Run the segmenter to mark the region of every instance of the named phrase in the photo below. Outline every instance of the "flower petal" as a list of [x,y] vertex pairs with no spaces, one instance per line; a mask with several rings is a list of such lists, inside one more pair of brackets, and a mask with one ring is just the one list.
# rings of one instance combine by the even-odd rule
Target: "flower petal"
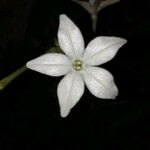
[[116,54],[119,48],[123,46],[127,41],[125,39],[117,37],[107,37],[101,36],[96,38],[90,42],[85,50],[83,57],[83,61],[84,60],[86,64],[91,65],[99,65],[104,63],[112,59]]
[[96,67],[88,67],[84,70],[83,74],[83,78],[87,87],[91,93],[95,96],[99,98],[108,99],[115,99],[115,98],[118,94],[118,90],[114,82],[113,76],[107,71],[104,69]]
[[70,72],[72,73],[68,73],[60,82],[58,86],[58,89],[57,90],[59,102],[61,115],[62,117],[66,117],[69,113],[71,109],[71,107],[72,109],[79,100],[83,94],[84,92],[84,84],[83,80],[80,75],[81,74],[74,72]]
[[65,15],[60,15],[60,21],[58,33],[58,39],[60,47],[66,54],[72,58],[79,57],[81,57],[83,53],[84,47],[84,41],[81,33],[78,27],[74,24],[72,20],[71,20]]
[[97,10],[98,12],[108,6],[116,3],[120,1],[121,0],[105,0],[107,1],[102,1],[99,6]]
[[71,69],[71,64],[70,59],[66,56],[62,54],[50,53],[48,54],[46,54],[39,57],[30,61],[27,63],[27,67],[35,71],[37,71],[44,74],[52,76],[59,76],[64,75],[70,71]]

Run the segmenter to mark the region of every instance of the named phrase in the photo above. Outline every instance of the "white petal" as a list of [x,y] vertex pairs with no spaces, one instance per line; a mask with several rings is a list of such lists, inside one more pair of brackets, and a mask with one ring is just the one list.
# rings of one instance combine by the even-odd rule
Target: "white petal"
[[82,56],[84,48],[84,41],[81,33],[78,27],[74,24],[72,20],[71,20],[65,15],[60,15],[60,21],[58,33],[58,39],[60,47],[66,54],[72,58],[77,58]]
[[87,67],[85,71],[83,73],[83,78],[87,87],[91,93],[95,96],[99,98],[108,99],[115,99],[115,98],[118,94],[118,90],[114,82],[113,76],[107,71],[104,69],[96,67]]
[[62,54],[50,53],[48,54],[46,54],[39,57],[30,61],[27,63],[27,67],[33,70],[47,75],[54,76],[59,76],[64,75],[70,71],[71,69],[71,64],[70,59],[66,56]]
[[107,1],[102,1],[99,6],[97,10],[98,12],[104,8],[108,6],[116,3],[120,1],[121,0],[105,0]]
[[107,37],[101,36],[96,38],[90,42],[85,50],[83,57],[83,61],[84,60],[86,64],[91,65],[99,65],[104,63],[112,59],[116,54],[119,48],[123,46],[127,41],[125,39],[117,37]]
[[60,81],[60,82],[58,86],[57,92],[59,101],[61,115],[62,117],[66,117],[69,113],[71,109],[71,107],[72,109],[79,100],[83,94],[84,92],[84,83],[82,77],[81,78],[80,74],[73,72],[69,73]]

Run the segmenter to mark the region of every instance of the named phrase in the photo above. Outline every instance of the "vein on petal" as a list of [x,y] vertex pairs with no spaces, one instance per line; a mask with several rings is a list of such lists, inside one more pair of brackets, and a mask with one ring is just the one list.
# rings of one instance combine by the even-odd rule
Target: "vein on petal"
[[[67,26],[66,21],[64,21],[65,27],[68,34],[70,38],[72,47],[73,47],[73,51],[76,57],[77,57],[76,52],[75,54],[75,50],[72,39],[70,35],[71,34],[68,29]],[[68,18],[67,17],[67,19],[68,19]]]
[[[43,65],[48,66],[64,66],[68,67],[66,66],[70,67],[70,65],[68,64],[31,64],[31,66],[35,66],[39,65],[40,66],[45,66]],[[30,64],[29,63],[29,65],[30,65]]]
[[101,81],[96,78],[91,74],[87,71],[84,70],[87,74],[93,78],[98,82],[105,88],[106,87]]
[[[71,95],[71,93],[75,80],[76,76],[75,72],[74,74],[73,81],[70,88],[69,93],[67,100],[68,101]],[[70,104],[69,103],[69,105],[70,105]],[[72,106],[71,105],[71,107],[72,107]]]
[[87,57],[84,61],[86,61],[92,57],[93,57],[99,54],[99,53],[103,53],[105,50],[110,48],[111,47],[115,46],[115,45],[120,43],[120,44],[125,42],[118,42],[116,43],[115,43],[103,49],[101,49],[96,53],[91,56]]
[[[109,89],[111,88],[107,88],[109,87],[104,84],[103,83],[103,82],[95,77],[86,70],[87,71],[84,70],[87,74],[93,78],[105,88],[111,93],[113,92]],[[113,81],[113,77],[112,80],[110,81]]]

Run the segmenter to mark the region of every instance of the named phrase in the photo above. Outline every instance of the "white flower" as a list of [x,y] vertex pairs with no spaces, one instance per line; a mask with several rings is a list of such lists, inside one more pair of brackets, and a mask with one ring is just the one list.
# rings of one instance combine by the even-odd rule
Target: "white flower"
[[46,54],[28,62],[27,67],[31,69],[47,75],[54,76],[60,76],[65,75],[65,77],[59,82],[57,92],[59,101],[61,116],[66,117],[70,111],[80,99],[84,92],[84,83],[85,83],[90,92],[95,96],[99,98],[108,99],[114,99],[118,94],[118,90],[114,82],[113,76],[109,72],[104,69],[97,67],[96,66],[104,63],[112,59],[115,55],[120,47],[126,43],[126,40],[121,38],[115,37],[107,37],[103,36],[97,37],[89,43],[84,51],[84,41],[81,33],[78,27],[65,15],[60,15],[60,21],[58,33],[58,39],[60,47],[65,54],[51,53]]

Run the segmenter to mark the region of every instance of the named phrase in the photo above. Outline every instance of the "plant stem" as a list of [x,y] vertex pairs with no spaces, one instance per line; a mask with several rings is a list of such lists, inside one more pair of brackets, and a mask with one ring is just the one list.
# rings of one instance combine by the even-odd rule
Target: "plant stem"
[[97,26],[97,21],[98,17],[97,13],[93,13],[95,14],[91,14],[92,26],[93,31],[96,32]]
[[1,80],[0,81],[0,90],[2,90],[11,82],[20,75],[27,69],[26,66],[23,66],[17,70],[13,72],[9,75],[5,77]]
[[[16,78],[27,70],[27,68],[25,64],[24,66],[23,66],[15,71],[13,72],[9,75],[0,80],[0,91],[5,89],[6,86],[10,83]],[[56,52],[61,52],[60,48],[58,46],[56,47],[52,47],[47,51],[46,52],[46,53],[53,52],[58,53]]]

